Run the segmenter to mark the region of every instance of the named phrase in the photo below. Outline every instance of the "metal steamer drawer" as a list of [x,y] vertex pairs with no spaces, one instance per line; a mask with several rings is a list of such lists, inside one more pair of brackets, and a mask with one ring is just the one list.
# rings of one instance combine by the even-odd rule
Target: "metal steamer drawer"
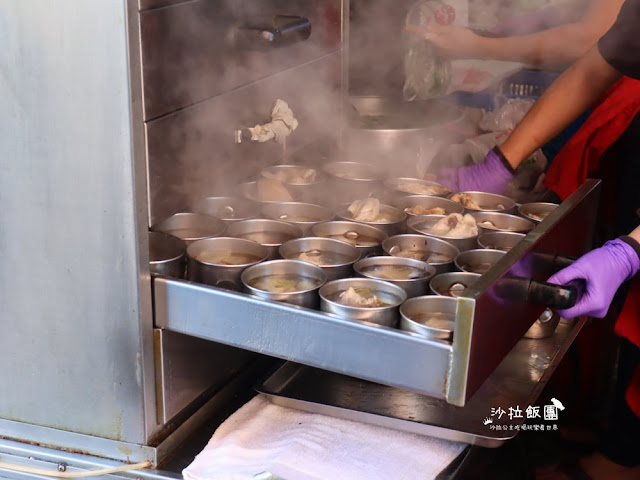
[[430,340],[398,330],[342,319],[320,312],[280,303],[263,301],[247,295],[180,280],[158,277],[154,282],[155,322],[158,327],[238,347],[314,367],[441,399],[452,405],[463,406],[519,341],[527,330],[545,309],[544,305],[532,303],[530,281],[543,281],[562,266],[557,259],[579,256],[590,248],[600,191],[600,181],[588,180],[488,271],[467,292],[467,298],[458,297],[453,344]]

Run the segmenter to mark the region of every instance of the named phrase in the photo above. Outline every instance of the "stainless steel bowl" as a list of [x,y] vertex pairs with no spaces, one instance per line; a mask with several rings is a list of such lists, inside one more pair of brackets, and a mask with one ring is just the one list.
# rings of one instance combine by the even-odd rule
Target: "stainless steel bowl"
[[[480,211],[494,211],[506,213],[510,213],[515,212],[516,205],[515,201],[506,196],[484,192],[468,191],[459,193],[468,195],[480,208],[471,208],[465,205],[465,209],[469,212]],[[451,198],[457,194],[453,194],[449,197]]]
[[295,238],[302,237],[302,230],[298,227],[289,223],[281,221],[268,219],[251,219],[230,224],[227,230],[227,235],[238,238],[242,238],[256,242],[268,248],[269,250],[269,259],[273,259],[278,258],[278,248],[284,243]]
[[154,274],[178,278],[183,278],[185,270],[185,254],[186,244],[180,239],[171,235],[161,232],[153,232],[152,230],[149,234],[149,258],[150,272]]
[[410,232],[441,239],[457,247],[460,251],[464,251],[475,248],[477,245],[477,236],[479,235],[464,237],[457,237],[443,236],[434,234],[429,231],[434,224],[446,216],[443,215],[423,215],[411,217],[407,221],[407,227]]
[[305,261],[319,266],[324,270],[328,281],[351,276],[353,272],[353,266],[360,258],[360,253],[357,248],[342,241],[321,237],[306,237],[288,241],[279,247],[279,253],[282,258],[288,259]]
[[426,210],[430,209],[439,208],[444,210],[444,215],[448,215],[454,213],[464,214],[464,207],[458,203],[442,197],[421,195],[407,195],[409,196],[398,197],[392,201],[392,205],[402,210],[410,217],[425,214],[423,213],[412,213],[411,209],[417,207],[421,207]]
[[487,249],[493,249],[507,252],[525,238],[525,234],[505,231],[488,231],[479,235],[477,242],[480,248]]
[[275,165],[264,168],[261,172],[261,175],[267,178],[275,179],[284,184],[293,185],[310,185],[320,181],[320,173],[317,169],[296,165],[283,164],[279,165]]
[[460,253],[454,261],[456,267],[462,271],[482,274],[486,272],[506,254],[504,251],[488,249],[473,249]]
[[432,293],[437,295],[455,297],[464,296],[465,290],[476,282],[481,276],[480,274],[468,272],[448,272],[434,276],[431,280],[429,286]]
[[313,226],[319,223],[330,221],[334,216],[331,210],[322,206],[313,204],[292,202],[284,202],[282,203],[274,203],[264,204],[261,211],[264,216],[270,219],[279,220],[296,225],[301,229],[304,235],[309,235]]
[[395,197],[400,196],[412,195],[433,196],[442,197],[451,193],[451,189],[435,182],[409,177],[398,177],[387,179],[383,182],[384,187],[390,191]]
[[389,236],[403,233],[403,226],[407,216],[402,210],[388,205],[384,205],[380,204],[380,214],[386,216],[390,221],[367,222],[355,220],[352,218],[351,213],[347,210],[348,205],[343,205],[338,211],[336,218],[343,220],[361,223],[372,226],[381,230]]
[[248,200],[260,203],[280,203],[290,201],[298,201],[301,199],[288,189],[286,185],[282,186],[289,192],[290,198],[286,197],[282,197],[260,196],[257,181],[243,182],[237,186],[242,196]]
[[516,215],[494,212],[473,212],[471,214],[476,220],[478,226],[482,233],[489,231],[501,231],[521,233],[525,233],[533,229],[535,225],[533,221],[527,219]]
[[462,108],[454,103],[432,99],[424,100],[404,101],[399,97],[351,96],[349,99],[354,108],[353,115],[345,132],[345,149],[352,159],[361,158],[379,165],[393,175],[415,175],[417,163],[425,170],[429,167],[435,154],[441,146],[458,143],[459,139],[457,124],[465,121],[465,116]]
[[[435,268],[427,263],[416,259],[388,256],[377,256],[360,260],[354,264],[354,269],[357,274],[363,277],[384,280],[400,287],[407,293],[407,298],[424,295],[428,293],[428,285],[430,280],[435,274]],[[409,270],[415,275],[411,278],[395,278],[382,272],[377,272],[381,267],[394,269],[394,271],[401,269]]]
[[558,207],[558,204],[553,203],[541,202],[533,202],[520,205],[518,208],[518,213],[523,216],[536,223],[540,223],[553,210]]
[[326,200],[320,203],[334,206],[361,198],[365,198],[372,194],[379,194],[382,188],[382,182],[383,174],[379,168],[366,163],[352,162],[331,162],[324,165],[323,169],[328,177],[328,182]]
[[[319,289],[320,303],[320,309],[346,319],[365,321],[384,326],[395,327],[398,322],[398,306],[407,299],[406,292],[401,288],[388,282],[366,278],[349,278],[328,282]],[[377,307],[358,307],[346,305],[337,301],[337,297],[350,288],[359,289],[366,289],[382,299],[388,305]]]
[[225,229],[225,225],[220,219],[206,215],[197,213],[179,212],[151,226],[151,231],[163,232],[179,238],[188,244],[194,241],[206,238],[216,237],[222,235]]
[[[246,292],[266,300],[280,301],[304,307],[317,309],[319,303],[318,290],[326,281],[326,276],[323,270],[319,267],[306,262],[291,260],[271,260],[248,267],[241,273],[241,280]],[[256,287],[256,282],[261,282],[264,278],[282,278],[288,282],[295,282],[302,281],[309,284],[295,290],[284,292],[275,292]]]
[[241,198],[222,196],[217,197],[210,197],[202,198],[196,201],[190,209],[194,212],[212,216],[220,219],[227,224],[247,219],[256,218],[259,213],[259,204],[251,200]]
[[205,239],[194,242],[188,246],[187,251],[188,264],[187,271],[187,276],[189,280],[221,288],[240,291],[242,287],[240,277],[243,270],[250,266],[266,260],[269,255],[268,248],[251,240],[229,237],[220,237],[209,239]]
[[306,202],[315,202],[324,195],[322,189],[326,188],[326,175],[317,169],[298,165],[275,165],[263,169],[260,174],[266,178],[276,179],[282,183],[292,196]]
[[459,249],[446,241],[433,237],[415,234],[404,234],[390,237],[382,242],[382,247],[385,253],[394,257],[407,258],[411,258],[426,262],[435,268],[435,274],[446,272],[453,269],[455,257],[460,253]]
[[387,234],[381,230],[375,227],[360,223],[348,221],[332,221],[314,225],[311,230],[312,235],[322,237],[336,239],[354,245],[359,251],[362,258],[372,254],[377,254],[382,252],[381,245],[383,241],[387,239]]
[[403,330],[415,333],[428,338],[448,341],[452,341],[454,333],[456,309],[457,309],[457,299],[443,296],[423,296],[410,299],[403,303],[400,309],[401,320],[400,327]]

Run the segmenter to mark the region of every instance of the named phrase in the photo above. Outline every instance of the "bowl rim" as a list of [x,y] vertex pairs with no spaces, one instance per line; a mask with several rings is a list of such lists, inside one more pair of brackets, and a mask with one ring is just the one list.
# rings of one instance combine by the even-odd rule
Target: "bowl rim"
[[482,208],[478,209],[467,207],[465,205],[465,209],[474,212],[494,212],[498,213],[515,208],[517,204],[516,201],[504,195],[486,192],[478,191],[460,191],[458,192],[453,192],[446,198],[449,198],[456,194],[464,194],[477,195],[488,196],[506,200],[507,202],[502,209],[490,209]]
[[[357,262],[361,259],[361,252],[357,250],[357,247],[346,242],[330,238],[318,236],[311,237],[303,237],[292,239],[279,246],[279,253],[284,259],[297,260],[300,259],[287,258],[282,252],[284,247],[291,244],[300,243],[307,241],[317,241],[331,244],[338,241],[339,248],[345,249],[346,245],[351,253],[351,258],[348,262],[329,264],[319,264],[312,262],[308,262],[304,260],[299,261],[316,265],[322,268],[326,268],[343,267],[355,264]],[[297,254],[306,253],[303,251]],[[328,252],[332,254],[336,252]]]
[[417,215],[407,220],[407,227],[409,228],[417,234],[429,236],[447,241],[446,239],[457,240],[462,241],[469,240],[479,237],[480,231],[475,235],[462,237],[444,236],[422,231],[417,229],[415,225],[421,219],[427,217],[438,217],[439,220],[448,216],[446,215],[428,214],[426,215]]
[[350,222],[359,223],[372,226],[379,225],[393,225],[401,223],[407,220],[407,214],[401,209],[385,204],[380,203],[380,211],[382,212],[384,207],[387,211],[392,209],[392,213],[398,213],[402,215],[402,218],[398,217],[399,219],[388,222],[372,222],[356,220],[348,216],[350,213],[346,207],[345,209],[345,205],[348,207],[350,204],[344,204],[339,206],[337,210],[336,217]]
[[[522,216],[500,211],[473,211],[468,214],[474,217],[479,228],[485,231],[499,231],[507,233],[525,233],[533,229],[537,225],[533,220]],[[479,220],[475,217],[478,215],[481,216],[486,215],[493,217],[504,218],[507,220],[520,223],[526,222],[527,228],[526,230],[507,230],[499,228],[485,227],[478,223],[484,220]]]
[[[245,225],[257,223],[280,224],[280,226],[289,229],[294,229],[293,238],[281,243],[267,243],[255,242],[267,247],[274,247],[279,246],[288,241],[293,239],[303,237],[303,232],[301,228],[295,224],[279,220],[260,218],[253,218],[236,222],[228,226],[226,232],[230,236],[236,238],[244,238],[242,237],[236,237],[230,233],[240,228]],[[265,230],[253,230],[244,233],[263,233]]]
[[[335,215],[331,209],[322,205],[305,202],[289,201],[287,202],[269,202],[259,208],[261,214],[264,215],[268,219],[280,221],[297,225],[305,225],[323,223],[331,220]],[[279,218],[274,218],[264,211],[277,208],[278,206],[285,207],[289,207],[311,208],[321,210],[327,214],[327,217],[318,220],[300,221],[290,221]]]
[[[219,237],[207,238],[195,241],[188,246],[185,252],[187,258],[199,264],[208,266],[224,268],[242,268],[254,265],[258,263],[263,262],[269,257],[269,252],[266,246],[252,240],[236,237]],[[191,254],[190,251],[205,243],[220,243],[223,241],[232,241],[238,243],[243,243],[252,246],[256,246],[263,251],[263,254],[258,261],[249,263],[230,265],[208,262],[197,259],[197,256]]]
[[[431,338],[428,332],[440,333],[448,337],[452,336],[455,330],[455,309],[454,307],[453,319],[452,323],[453,323],[451,330],[434,327],[426,325],[410,317],[406,313],[406,309],[411,308],[413,303],[417,303],[426,301],[430,302],[447,303],[456,303],[456,309],[457,307],[457,298],[448,296],[436,295],[426,295],[412,298],[403,303],[400,308],[401,325],[402,327],[402,322],[408,322],[416,326],[418,330],[427,329],[427,334],[423,336]],[[441,336],[433,338],[442,338]]]
[[[284,259],[278,259],[274,260],[270,260],[254,264],[243,270],[241,274],[241,282],[247,289],[256,291],[267,294],[271,296],[292,295],[310,293],[316,290],[318,290],[327,283],[325,272],[321,268],[310,263],[296,260]],[[297,264],[299,268],[303,268],[314,273],[319,275],[320,284],[319,285],[309,289],[297,290],[290,292],[272,292],[268,290],[260,289],[249,285],[247,277],[252,273],[259,269],[266,268],[277,263],[282,264],[286,262],[287,265],[293,265]]]
[[[366,278],[376,279],[385,281],[396,284],[407,284],[425,282],[430,281],[435,275],[435,267],[427,262],[411,258],[386,255],[381,255],[377,256],[371,256],[358,260],[354,265],[354,271],[358,274]],[[386,279],[365,273],[361,271],[362,265],[374,262],[375,261],[382,261],[381,265],[398,263],[399,264],[406,263],[408,266],[423,269],[425,275],[418,278],[408,279]],[[376,266],[376,263],[370,266]]]
[[[430,291],[435,292],[435,295],[449,297],[454,298],[458,298],[451,295],[446,295],[437,291],[432,287],[432,283],[437,277],[450,276],[473,276],[477,282],[482,275],[478,273],[465,271],[451,271],[449,272],[445,272],[438,274],[431,278],[429,283],[429,287]],[[449,284],[449,289],[451,286]]]
[[[285,185],[302,186],[315,185],[324,181],[320,176],[321,170],[315,167],[311,167],[302,165],[288,164],[279,164],[275,165],[272,165],[265,167],[260,170],[260,175],[266,178],[273,178],[279,181]],[[283,181],[277,178],[267,176],[263,173],[273,170],[287,170],[289,169],[314,170],[316,176],[316,180],[309,182],[293,182]]]
[[[392,177],[383,180],[383,186],[392,190],[406,194],[408,196],[425,196],[441,198],[454,193],[449,187],[434,181],[412,177]],[[431,195],[425,194],[417,194],[398,189],[396,185],[400,183],[414,183],[419,185],[438,186],[447,190],[440,194],[435,194]]]
[[463,269],[458,262],[459,257],[464,255],[469,254],[473,255],[475,252],[486,253],[489,255],[497,256],[498,258],[495,263],[492,264],[491,267],[501,259],[508,253],[502,250],[483,248],[473,248],[475,249],[470,249],[460,253],[454,260],[454,264],[457,268],[463,272],[474,273],[478,273]]
[[[382,280],[363,277],[351,277],[329,281],[320,287],[318,293],[321,300],[331,305],[350,311],[356,312],[369,311],[373,312],[384,311],[397,308],[403,304],[407,299],[407,293],[400,287],[390,282]],[[367,283],[384,284],[385,288],[389,288],[393,291],[398,293],[389,293],[399,299],[398,303],[377,307],[355,307],[331,300],[326,297],[326,291],[328,287],[332,287],[340,283]],[[338,290],[340,294],[348,289]],[[375,295],[376,291],[372,289]]]

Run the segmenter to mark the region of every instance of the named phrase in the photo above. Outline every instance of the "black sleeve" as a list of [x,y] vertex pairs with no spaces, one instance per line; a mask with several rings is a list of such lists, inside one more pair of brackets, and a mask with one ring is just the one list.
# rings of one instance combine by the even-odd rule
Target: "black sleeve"
[[618,238],[623,241],[632,247],[640,259],[640,245],[636,240],[629,236],[622,236]]
[[614,68],[624,75],[640,80],[640,0],[626,0],[622,6],[616,21],[612,27],[604,35],[598,42],[598,48],[600,53],[607,62]]

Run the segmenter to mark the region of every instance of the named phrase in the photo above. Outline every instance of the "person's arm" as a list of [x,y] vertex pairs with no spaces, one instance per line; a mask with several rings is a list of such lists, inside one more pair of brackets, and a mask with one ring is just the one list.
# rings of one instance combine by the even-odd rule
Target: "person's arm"
[[540,31],[532,34],[497,38],[483,37],[466,28],[453,26],[432,26],[424,36],[435,45],[441,55],[456,58],[472,58],[517,61],[540,67],[555,67],[567,65],[584,55],[613,24],[624,0],[593,0],[584,16],[578,21]]
[[636,242],[640,243],[640,226],[637,226],[629,235],[629,237],[633,238]]
[[560,285],[581,285],[581,293],[575,306],[569,309],[558,311],[564,318],[571,318],[581,315],[587,315],[600,318],[605,316],[615,294],[624,281],[629,280],[637,274],[640,269],[640,226],[634,229],[629,235],[607,242],[601,247],[591,251],[581,257],[568,267],[561,270],[549,278],[548,282]]
[[506,141],[501,145],[500,149],[510,164],[514,169],[538,148],[553,138],[573,121],[606,92],[622,75],[603,58],[596,45],[587,54],[571,66],[555,81],[532,107]]
[[558,134],[582,113],[623,75],[611,66],[601,55],[596,45],[588,53],[563,73],[535,103],[504,143],[490,152],[483,163],[476,165],[454,169],[442,169],[436,181],[456,191],[473,191],[477,190],[501,194],[512,178],[516,168],[535,151]]

